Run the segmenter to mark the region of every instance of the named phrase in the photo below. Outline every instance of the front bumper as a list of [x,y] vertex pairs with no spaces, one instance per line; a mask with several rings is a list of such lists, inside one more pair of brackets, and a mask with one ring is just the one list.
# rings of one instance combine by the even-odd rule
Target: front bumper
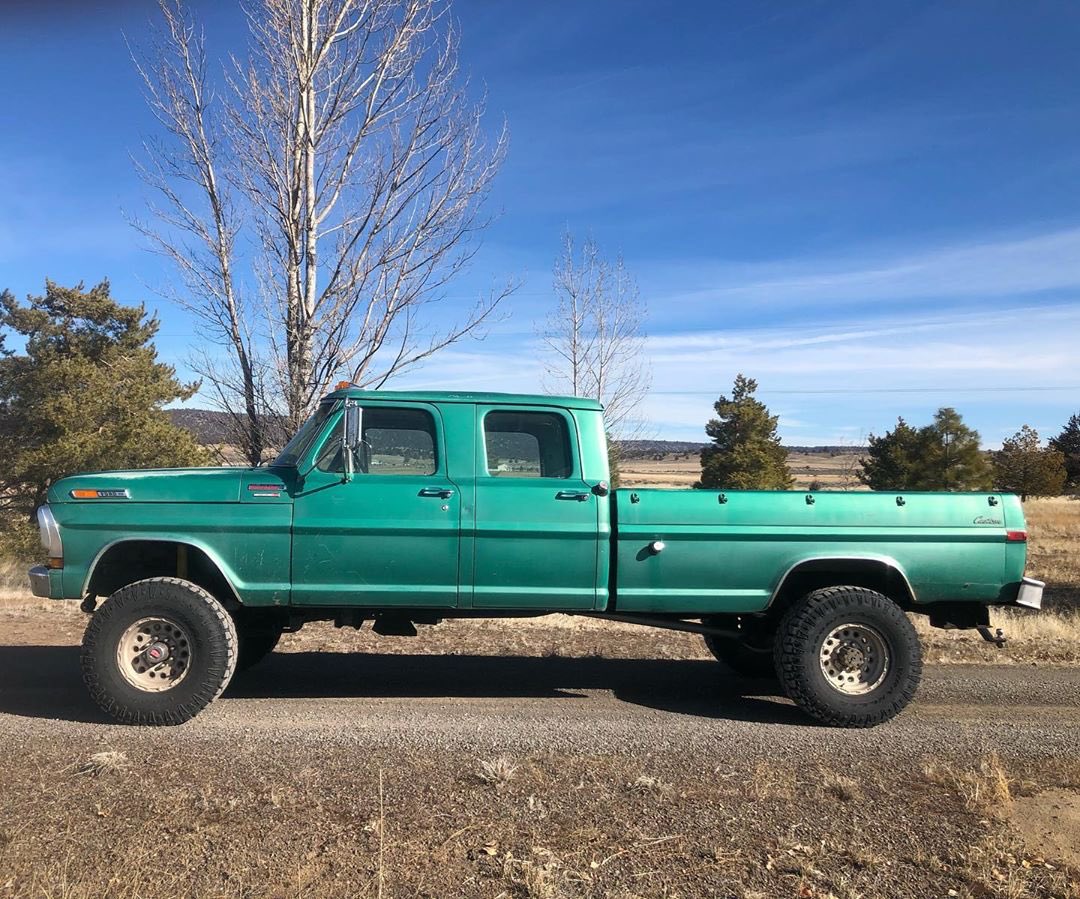
[[44,566],[39,565],[31,568],[28,573],[32,592],[35,597],[51,598],[50,574],[50,570]]
[[1017,596],[1014,604],[1032,609],[1041,610],[1045,583],[1032,578],[1023,577]]

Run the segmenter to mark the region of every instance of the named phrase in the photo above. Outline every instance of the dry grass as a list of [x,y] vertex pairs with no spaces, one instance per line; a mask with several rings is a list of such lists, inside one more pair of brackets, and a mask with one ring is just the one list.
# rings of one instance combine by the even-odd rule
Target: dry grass
[[540,858],[515,858],[511,853],[507,853],[502,862],[504,878],[514,887],[519,888],[520,893],[529,899],[560,899],[564,894],[563,885],[568,876],[557,860],[552,857],[551,853],[541,850],[538,854]]
[[825,771],[821,783],[821,788],[826,796],[830,796],[842,802],[851,802],[861,799],[863,795],[860,783],[855,779],[835,772]]
[[999,756],[995,752],[982,757],[975,767],[961,767],[938,760],[931,760],[924,765],[923,774],[928,782],[949,788],[961,798],[967,810],[991,814],[1006,814],[1012,805],[1012,782]]
[[86,762],[76,767],[76,774],[83,776],[100,777],[119,774],[129,769],[131,764],[126,753],[118,750],[104,750],[93,753]]
[[652,795],[658,799],[671,796],[675,793],[675,786],[658,776],[643,774],[635,779],[629,786],[630,790],[635,793]]
[[767,760],[760,760],[755,763],[750,784],[750,791],[756,801],[773,800],[790,801],[794,799],[799,788],[796,772],[788,765],[779,765]]
[[0,560],[0,596],[25,594],[29,589],[27,570],[31,566],[11,560]]
[[477,775],[481,781],[497,786],[503,785],[510,782],[519,769],[519,765],[508,757],[502,756],[489,760],[479,760]]
[[1002,628],[1007,638],[1006,646],[1000,649],[986,642],[974,630],[945,630],[933,628],[925,616],[911,616],[923,646],[925,661],[932,664],[975,663],[1010,665],[1058,665],[1071,666],[1080,664],[1080,611],[1065,608],[1040,612],[1005,609],[991,609],[992,626]]
[[1069,497],[1031,499],[1024,504],[1029,533],[1029,569],[1034,576],[1048,583],[1048,601],[1051,606],[1068,607],[1080,611],[1080,500]]

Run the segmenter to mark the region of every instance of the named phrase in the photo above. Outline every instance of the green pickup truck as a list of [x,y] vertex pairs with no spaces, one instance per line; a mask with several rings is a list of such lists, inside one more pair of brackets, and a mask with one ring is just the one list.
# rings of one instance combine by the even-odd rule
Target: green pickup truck
[[921,650],[908,613],[925,614],[936,627],[979,628],[989,640],[989,605],[1041,606],[1043,583],[1025,577],[1026,535],[1022,505],[1013,495],[965,494],[608,489],[608,457],[601,405],[582,398],[479,393],[364,391],[349,387],[333,391],[272,463],[262,467],[98,472],[67,477],[53,485],[37,517],[49,562],[29,572],[34,594],[76,600],[92,615],[83,643],[82,674],[95,702],[118,721],[141,724],[176,724],[189,720],[224,690],[237,667],[249,667],[271,651],[282,634],[315,619],[407,637],[443,619],[571,613],[699,633],[717,658],[738,673],[777,678],[783,691],[813,718],[833,726],[871,726],[895,716],[911,700],[921,675]]

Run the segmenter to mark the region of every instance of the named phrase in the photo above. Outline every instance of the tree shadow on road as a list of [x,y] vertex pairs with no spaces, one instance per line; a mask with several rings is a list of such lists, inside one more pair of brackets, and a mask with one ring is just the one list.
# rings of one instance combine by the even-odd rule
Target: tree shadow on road
[[[607,691],[623,702],[666,712],[709,718],[806,725],[810,721],[785,700],[778,701],[775,682],[737,677],[714,661],[467,655],[387,654],[298,652],[273,654],[251,669],[237,674],[223,697],[226,703],[229,699],[430,698],[557,699],[585,704],[593,700],[586,691]],[[109,720],[89,700],[81,682],[78,646],[0,646],[0,713],[101,724]]]

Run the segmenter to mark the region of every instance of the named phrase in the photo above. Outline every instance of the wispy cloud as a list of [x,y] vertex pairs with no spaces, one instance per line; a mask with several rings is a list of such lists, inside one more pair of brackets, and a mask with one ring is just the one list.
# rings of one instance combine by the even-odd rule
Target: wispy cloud
[[[666,299],[697,303],[753,303],[781,307],[802,304],[845,304],[918,299],[1026,296],[1051,291],[1080,288],[1080,227],[1032,236],[955,245],[941,249],[854,259],[781,261],[750,266],[727,266],[700,262],[681,265],[683,289]],[[693,282],[687,283],[686,270],[694,271]],[[654,281],[664,274],[656,270]]]
[[998,386],[1014,388],[1073,384],[1080,380],[1080,367],[1073,347],[1080,332],[1080,305],[1058,305],[880,320],[860,327],[858,323],[818,329],[763,328],[731,334],[722,332],[696,332],[649,337],[648,352],[658,372],[657,389],[686,389],[687,383],[724,372],[742,371],[770,379],[770,387],[779,390],[826,388],[877,389]]

